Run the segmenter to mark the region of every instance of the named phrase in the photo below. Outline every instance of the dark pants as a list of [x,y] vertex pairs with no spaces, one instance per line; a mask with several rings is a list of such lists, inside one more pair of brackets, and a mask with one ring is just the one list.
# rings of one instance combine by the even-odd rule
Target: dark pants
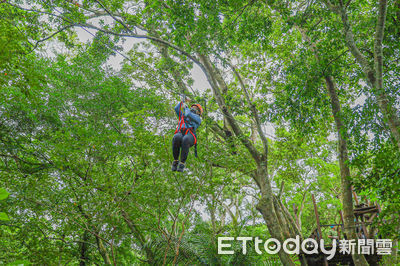
[[178,132],[178,133],[174,135],[172,142],[173,155],[174,159],[174,160],[178,160],[180,151],[181,149],[181,162],[185,163],[186,160],[189,152],[189,148],[193,146],[195,142],[195,140],[193,136],[189,131],[188,134],[184,135],[180,132]]

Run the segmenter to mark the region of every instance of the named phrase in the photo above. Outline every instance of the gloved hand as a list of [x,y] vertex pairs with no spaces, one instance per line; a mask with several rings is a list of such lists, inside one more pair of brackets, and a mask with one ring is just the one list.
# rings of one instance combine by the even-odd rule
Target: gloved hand
[[191,112],[189,107],[185,106],[184,109],[184,116],[187,117],[188,117],[189,113],[190,112]]
[[183,102],[182,100],[182,106],[185,111],[187,107],[188,109],[188,104],[192,101],[188,98],[186,96]]

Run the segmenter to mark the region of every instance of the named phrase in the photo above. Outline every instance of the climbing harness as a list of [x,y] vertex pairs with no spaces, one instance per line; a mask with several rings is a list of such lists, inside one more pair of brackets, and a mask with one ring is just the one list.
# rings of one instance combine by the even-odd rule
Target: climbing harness
[[[182,107],[182,105],[183,101],[180,102],[179,111],[179,122],[174,134],[176,134],[179,132],[183,133],[182,132],[182,130],[183,124],[184,126],[186,122],[185,121],[184,116],[181,111]],[[184,134],[182,135],[184,136],[188,134],[190,131],[190,133],[194,138],[195,142],[194,143],[194,151],[196,159],[197,157],[197,140],[196,136],[193,131],[192,128],[187,128]]]

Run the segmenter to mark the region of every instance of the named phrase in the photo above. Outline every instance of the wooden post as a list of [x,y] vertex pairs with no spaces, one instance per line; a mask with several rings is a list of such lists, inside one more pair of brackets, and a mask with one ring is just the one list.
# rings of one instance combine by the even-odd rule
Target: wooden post
[[359,205],[359,201],[358,200],[357,195],[354,190],[353,187],[353,185],[351,188],[353,195],[356,205]]
[[[316,218],[318,234],[318,236],[317,236],[320,243],[321,243],[320,241],[322,238],[322,233],[320,223],[319,216],[315,199],[314,194],[312,194],[312,198],[314,207],[314,210]],[[328,266],[328,263],[326,258],[324,254],[324,265],[327,266]]]
[[364,233],[365,238],[369,238],[369,234],[364,222],[364,215],[362,214],[360,218],[362,227],[362,229]]
[[341,210],[339,212],[341,220],[342,227],[342,231],[344,236],[342,237],[345,239],[347,239],[347,236],[345,236],[344,223],[343,214]]
[[376,217],[377,213],[376,211],[375,213],[373,213],[369,219],[367,221],[368,223],[372,223],[373,219]]
[[376,202],[376,206],[378,210],[378,213],[382,212],[381,211],[381,207],[378,202]]
[[368,196],[364,196],[364,198],[367,204],[367,206],[371,206],[371,203],[367,197]]

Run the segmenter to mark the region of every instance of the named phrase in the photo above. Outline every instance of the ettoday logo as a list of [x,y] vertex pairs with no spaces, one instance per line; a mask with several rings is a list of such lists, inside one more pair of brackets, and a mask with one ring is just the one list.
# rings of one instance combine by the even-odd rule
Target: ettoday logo
[[242,237],[218,237],[218,254],[233,254],[236,252],[230,248],[232,248],[232,241],[238,241],[242,242],[242,253],[247,255],[247,244],[250,242],[254,242],[252,246],[257,254],[261,255],[264,251],[269,254],[277,254],[282,248],[285,253],[292,255],[293,254],[299,255],[300,251],[305,254],[317,254],[321,252],[327,256],[326,259],[329,260],[334,257],[337,251],[337,247],[339,247],[339,253],[344,254],[353,254],[355,253],[367,255],[375,253],[379,255],[391,255],[392,241],[391,239],[366,239],[350,240],[345,239],[337,241],[333,241],[329,249],[326,249],[324,240],[322,238],[318,243],[315,239],[309,238],[300,241],[300,237],[290,238],[287,239],[282,243],[278,240],[274,238],[270,238],[264,241],[258,237]]
[[300,250],[306,254],[318,254],[320,249],[322,253],[326,254],[328,261],[335,256],[337,246],[335,241],[332,244],[332,249],[325,249],[324,242],[322,238],[319,244],[315,239],[309,238],[305,239],[300,244],[300,237],[296,235],[296,238],[288,238],[282,243],[278,240],[274,238],[270,238],[265,241],[257,237],[253,238],[254,237],[218,237],[218,254],[234,254],[234,251],[230,249],[232,245],[231,241],[242,241],[242,253],[247,255],[247,243],[253,240],[254,246],[253,244],[256,253],[261,255],[264,251],[269,254],[277,254],[282,248],[285,253],[290,254],[300,254]]

